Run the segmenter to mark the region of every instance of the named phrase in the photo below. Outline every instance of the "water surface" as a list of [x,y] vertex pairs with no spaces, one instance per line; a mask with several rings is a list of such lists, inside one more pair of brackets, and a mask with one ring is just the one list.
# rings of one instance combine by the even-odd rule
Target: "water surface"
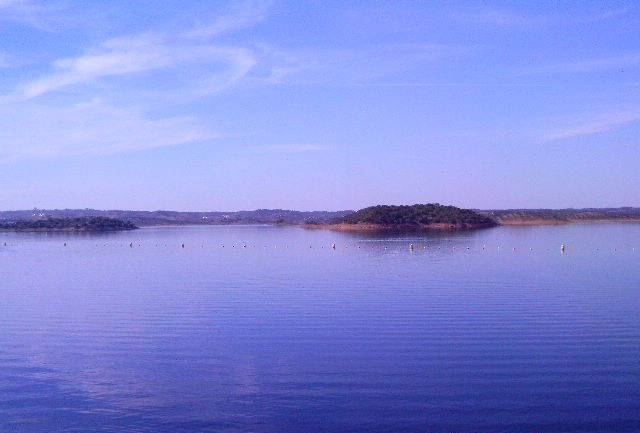
[[93,235],[0,233],[0,431],[203,432],[356,432],[640,432],[640,249],[640,224],[598,224],[551,227],[499,228],[469,232],[375,236],[264,226],[146,228],[133,232]]

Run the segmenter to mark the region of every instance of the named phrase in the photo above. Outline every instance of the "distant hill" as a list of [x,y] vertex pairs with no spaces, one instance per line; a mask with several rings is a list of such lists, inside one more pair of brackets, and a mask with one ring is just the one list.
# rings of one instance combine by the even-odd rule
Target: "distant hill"
[[640,208],[624,207],[620,208],[596,208],[574,209],[518,209],[498,210],[480,211],[480,213],[493,219],[501,225],[529,225],[552,224],[561,224],[585,222],[607,221],[616,222],[635,222],[640,221]]
[[[419,204],[410,206],[396,206],[382,205],[369,207],[356,212],[352,210],[336,211],[300,211],[276,209],[261,209],[250,211],[218,212],[142,211],[80,209],[44,210],[40,209],[8,211],[0,211],[0,230],[8,230],[6,226],[14,223],[40,225],[75,224],[71,222],[53,222],[62,219],[81,219],[104,218],[118,220],[134,226],[181,225],[273,224],[315,226],[331,225],[334,229],[338,223],[348,228],[363,229],[369,224],[370,229],[386,225],[392,228],[454,228],[488,227],[496,224],[503,225],[519,225],[562,224],[580,222],[607,221],[640,221],[640,208],[626,207],[622,208],[552,209],[517,209],[477,211],[436,204]],[[109,225],[105,223],[102,229],[107,230]],[[91,229],[88,225],[84,230]]]
[[361,209],[353,214],[337,220],[335,223],[341,225],[343,229],[349,229],[351,225],[364,229],[390,228],[417,229],[456,229],[490,227],[495,226],[495,221],[472,210],[449,206],[444,206],[436,203],[431,204],[399,205],[401,206],[381,205]]
[[33,221],[45,218],[85,218],[102,217],[118,219],[140,226],[173,225],[250,224],[305,224],[309,223],[324,224],[353,213],[355,211],[349,210],[333,212],[329,211],[297,211],[277,209],[272,210],[262,209],[251,211],[219,212],[144,211],[112,210],[78,209],[46,210],[36,208],[32,210],[0,211],[0,223],[15,222],[20,220]]

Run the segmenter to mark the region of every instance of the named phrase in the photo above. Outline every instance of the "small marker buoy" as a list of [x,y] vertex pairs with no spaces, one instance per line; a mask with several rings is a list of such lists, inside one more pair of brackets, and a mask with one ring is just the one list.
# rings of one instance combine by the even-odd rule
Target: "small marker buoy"
[[183,242],[181,245],[182,248],[185,248],[185,244]]

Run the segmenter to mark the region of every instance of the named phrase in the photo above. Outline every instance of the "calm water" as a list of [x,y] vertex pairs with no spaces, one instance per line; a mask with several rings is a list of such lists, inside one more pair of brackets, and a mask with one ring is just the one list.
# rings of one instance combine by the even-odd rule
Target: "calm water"
[[443,235],[372,237],[266,226],[157,228],[105,235],[0,234],[0,432],[633,432],[640,430],[640,224],[605,224],[487,230]]

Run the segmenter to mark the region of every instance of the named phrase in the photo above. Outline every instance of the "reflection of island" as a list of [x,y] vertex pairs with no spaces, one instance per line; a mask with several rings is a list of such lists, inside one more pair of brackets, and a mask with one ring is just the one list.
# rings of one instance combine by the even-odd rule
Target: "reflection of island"
[[[472,229],[492,227],[497,225],[493,219],[471,210],[437,204],[418,204],[410,206],[396,206],[382,205],[365,208],[338,220],[331,224],[315,225],[316,227],[342,231],[375,232],[391,230],[395,231],[430,230],[455,230]],[[314,228],[314,224],[308,224],[307,227]]]
[[67,231],[80,232],[98,232],[113,231],[132,230],[138,227],[133,223],[113,218],[102,217],[68,218],[41,218],[29,220],[20,220],[9,222],[0,222],[0,231],[37,232]]

